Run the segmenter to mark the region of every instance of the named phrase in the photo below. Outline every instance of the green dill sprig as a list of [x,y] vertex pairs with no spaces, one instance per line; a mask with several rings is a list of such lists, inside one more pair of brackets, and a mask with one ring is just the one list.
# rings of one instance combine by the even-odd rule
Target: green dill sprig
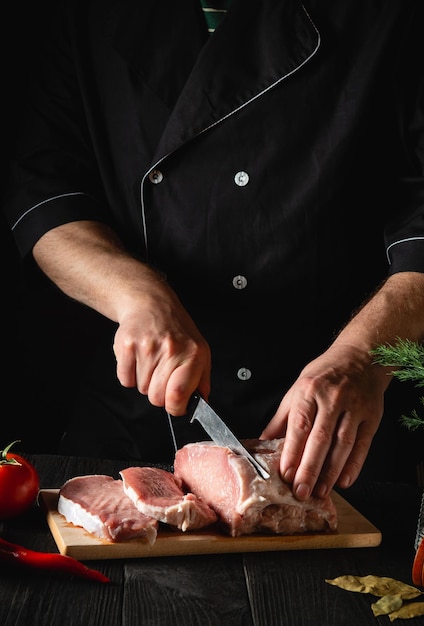
[[[424,387],[424,345],[410,340],[398,338],[395,344],[380,344],[370,353],[375,357],[374,362],[383,366],[397,368],[392,371],[392,375],[402,381],[409,381],[415,383],[415,387]],[[410,416],[401,415],[400,419],[401,423],[410,430],[415,430],[424,426],[424,397],[420,397],[420,403],[423,409],[423,414],[419,415],[416,409],[413,410]]]

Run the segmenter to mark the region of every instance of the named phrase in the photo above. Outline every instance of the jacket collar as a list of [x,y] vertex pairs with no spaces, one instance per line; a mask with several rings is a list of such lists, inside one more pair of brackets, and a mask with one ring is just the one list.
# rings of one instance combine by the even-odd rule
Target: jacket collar
[[132,68],[169,108],[169,118],[156,154],[156,162],[208,128],[250,102],[296,71],[314,55],[320,44],[319,33],[300,0],[234,0],[226,17],[213,35],[208,35],[200,6],[200,0],[185,0],[181,4],[171,0],[158,0],[154,2],[125,0],[115,33],[116,46]]

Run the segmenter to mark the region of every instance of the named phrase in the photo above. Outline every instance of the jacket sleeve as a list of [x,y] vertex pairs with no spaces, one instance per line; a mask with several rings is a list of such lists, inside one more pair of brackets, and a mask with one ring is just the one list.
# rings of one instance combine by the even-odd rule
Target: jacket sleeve
[[83,102],[78,89],[78,82],[71,55],[70,36],[65,21],[59,12],[50,18],[49,29],[41,27],[41,20],[37,27],[37,37],[33,47],[28,44],[26,48],[29,57],[21,107],[11,116],[16,125],[9,179],[3,204],[4,212],[22,258],[26,257],[38,239],[47,231],[66,222],[82,220],[98,220],[110,223],[111,218],[102,194],[98,171],[92,152],[90,133],[85,117]]
[[396,192],[396,215],[387,225],[385,232],[386,253],[389,264],[389,274],[405,271],[413,271],[424,272],[424,74],[422,62],[424,55],[424,39],[422,31],[424,20],[424,8],[422,3],[415,3],[417,14],[412,13],[412,19],[406,32],[403,54],[397,68],[396,97],[399,104],[397,111],[397,122],[399,142],[399,180]]

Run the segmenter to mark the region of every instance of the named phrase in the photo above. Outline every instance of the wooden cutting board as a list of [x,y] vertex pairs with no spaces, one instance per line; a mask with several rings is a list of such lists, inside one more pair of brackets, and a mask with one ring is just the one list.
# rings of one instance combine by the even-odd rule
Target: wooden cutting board
[[330,533],[323,533],[285,536],[277,535],[251,535],[233,538],[211,529],[185,532],[160,529],[155,543],[151,546],[139,539],[116,543],[112,543],[98,539],[80,527],[72,525],[57,511],[58,489],[46,489],[40,491],[39,501],[46,511],[47,521],[60,553],[80,560],[153,557],[204,554],[292,550],[333,548],[353,548],[378,546],[381,542],[381,532],[336,492],[331,493],[338,515],[338,530]]

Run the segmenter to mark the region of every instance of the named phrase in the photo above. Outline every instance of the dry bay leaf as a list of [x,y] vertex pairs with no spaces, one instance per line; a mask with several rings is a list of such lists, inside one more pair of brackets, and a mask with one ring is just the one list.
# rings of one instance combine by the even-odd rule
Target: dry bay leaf
[[326,579],[327,583],[334,585],[346,590],[363,593],[368,593],[380,597],[388,595],[397,595],[404,600],[416,598],[424,593],[417,588],[392,578],[388,577],[382,577],[373,575],[361,576],[345,575],[332,579]]
[[402,607],[403,601],[401,597],[397,594],[390,594],[383,596],[375,603],[371,604],[371,608],[374,616],[376,617],[380,615],[387,615],[398,609]]
[[397,618],[406,619],[412,618],[420,616],[424,616],[424,602],[412,602],[402,606],[402,607],[389,614],[389,618],[391,622],[397,619]]

